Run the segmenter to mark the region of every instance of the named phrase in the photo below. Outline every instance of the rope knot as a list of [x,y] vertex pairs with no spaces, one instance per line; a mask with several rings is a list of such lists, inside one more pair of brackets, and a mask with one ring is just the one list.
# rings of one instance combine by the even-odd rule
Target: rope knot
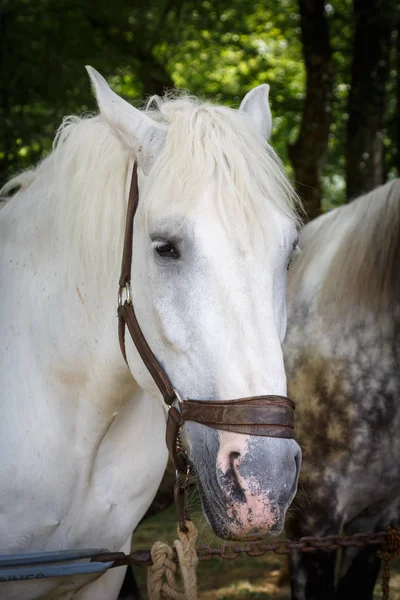
[[[148,570],[148,592],[150,600],[197,600],[197,587],[196,572],[198,561],[196,546],[198,536],[198,532],[194,524],[190,521],[185,521],[186,532],[181,531],[178,525],[178,539],[174,543],[174,549],[161,542],[157,542],[152,546],[151,555],[153,564]],[[184,592],[180,591],[175,578],[177,569],[176,556],[178,560]]]

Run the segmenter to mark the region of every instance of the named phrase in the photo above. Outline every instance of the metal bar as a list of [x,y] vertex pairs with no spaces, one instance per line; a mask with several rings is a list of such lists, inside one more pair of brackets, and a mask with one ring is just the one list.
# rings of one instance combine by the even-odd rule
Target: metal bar
[[4,582],[32,580],[46,578],[81,574],[102,573],[113,566],[114,561],[89,561],[94,555],[99,557],[110,553],[105,549],[94,549],[67,550],[63,551],[32,553],[27,553],[12,555],[0,555],[0,583]]
[[87,558],[88,559],[95,555],[99,555],[104,553],[108,553],[109,551],[105,549],[81,549],[79,550],[74,550],[52,551],[32,553],[11,554],[7,555],[0,555],[0,567],[6,566],[29,565],[36,565],[51,562],[49,563],[75,560]]
[[0,583],[14,581],[34,580],[54,577],[86,574],[103,572],[110,568],[113,564],[112,562],[104,563],[86,562],[80,563],[72,563],[51,565],[31,566],[22,566],[18,568],[10,568],[0,569]]

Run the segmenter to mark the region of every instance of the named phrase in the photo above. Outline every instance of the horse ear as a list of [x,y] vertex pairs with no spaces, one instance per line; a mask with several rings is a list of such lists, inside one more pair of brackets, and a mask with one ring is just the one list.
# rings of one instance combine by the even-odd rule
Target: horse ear
[[268,98],[270,89],[268,84],[263,84],[254,88],[249,92],[246,95],[243,99],[240,106],[240,111],[244,112],[252,118],[263,137],[268,141],[270,137],[272,129],[272,118]]
[[161,151],[165,142],[167,127],[155,122],[143,112],[135,108],[111,90],[105,79],[92,67],[86,66],[87,71],[94,89],[99,109],[101,114],[127,147],[132,151],[140,167],[146,174],[150,171],[153,161]]

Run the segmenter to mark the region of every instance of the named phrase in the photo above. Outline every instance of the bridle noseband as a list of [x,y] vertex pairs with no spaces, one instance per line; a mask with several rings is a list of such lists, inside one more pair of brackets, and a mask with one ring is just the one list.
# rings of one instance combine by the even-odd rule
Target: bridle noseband
[[[125,335],[125,325],[126,325],[139,354],[161,392],[165,403],[169,406],[166,439],[169,452],[176,469],[181,472],[186,473],[188,463],[186,455],[179,441],[179,430],[185,421],[192,421],[217,429],[256,436],[286,438],[294,438],[294,402],[287,397],[276,395],[268,395],[228,400],[182,400],[172,384],[168,376],[149,347],[137,320],[132,301],[130,285],[134,220],[139,200],[137,173],[137,164],[134,164],[128,202],[121,274],[119,282],[118,303],[119,338],[122,353],[126,362]],[[177,401],[178,409],[172,405]]]

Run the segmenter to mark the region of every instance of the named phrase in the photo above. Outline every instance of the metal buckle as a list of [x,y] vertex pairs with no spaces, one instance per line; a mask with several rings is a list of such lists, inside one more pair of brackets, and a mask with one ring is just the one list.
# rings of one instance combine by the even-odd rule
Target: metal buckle
[[[181,476],[180,472],[176,469],[175,475],[174,496],[175,504],[177,509],[179,526],[180,530],[184,533],[188,533],[188,530],[184,521],[190,521],[189,502],[188,491],[191,472],[191,468],[189,464],[187,466],[185,475]],[[180,497],[180,490],[183,489],[183,503]]]
[[[183,401],[178,391],[174,388],[173,389],[175,396],[176,400],[177,399],[179,404],[183,404]],[[171,403],[170,408],[172,405]]]
[[180,482],[182,482],[182,487],[186,484],[187,484],[189,479],[192,475],[192,468],[190,464],[188,463],[186,468],[186,472],[182,474],[179,470],[175,469],[175,483]]
[[125,289],[125,295],[127,304],[131,304],[132,301],[130,284],[127,282],[124,286],[120,286],[118,292],[118,306],[121,306],[124,302],[123,293]]

